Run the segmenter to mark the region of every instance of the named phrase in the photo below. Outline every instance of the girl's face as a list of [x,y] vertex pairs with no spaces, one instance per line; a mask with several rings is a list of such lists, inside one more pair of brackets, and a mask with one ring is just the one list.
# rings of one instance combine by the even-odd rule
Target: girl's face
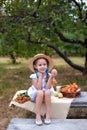
[[46,73],[45,72],[47,68],[48,67],[47,62],[46,60],[42,58],[43,59],[38,59],[35,64],[34,67],[36,69],[40,72],[42,73]]

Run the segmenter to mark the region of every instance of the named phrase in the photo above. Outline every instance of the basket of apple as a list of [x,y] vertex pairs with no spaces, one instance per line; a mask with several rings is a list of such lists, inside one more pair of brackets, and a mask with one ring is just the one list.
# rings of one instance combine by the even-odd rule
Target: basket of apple
[[80,96],[81,92],[81,88],[77,85],[79,84],[73,83],[71,84],[66,85],[62,87],[61,87],[60,91],[63,95],[64,97],[73,98],[79,96]]

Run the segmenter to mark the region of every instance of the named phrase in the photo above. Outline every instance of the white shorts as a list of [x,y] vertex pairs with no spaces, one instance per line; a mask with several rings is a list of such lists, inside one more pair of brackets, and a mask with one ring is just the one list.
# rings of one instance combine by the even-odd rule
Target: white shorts
[[[38,90],[33,86],[31,86],[28,90],[28,95],[30,96],[31,100],[31,101],[35,101],[37,93]],[[50,88],[50,93],[52,97],[54,94],[54,89],[53,88],[54,87]],[[44,91],[47,89],[42,89]]]

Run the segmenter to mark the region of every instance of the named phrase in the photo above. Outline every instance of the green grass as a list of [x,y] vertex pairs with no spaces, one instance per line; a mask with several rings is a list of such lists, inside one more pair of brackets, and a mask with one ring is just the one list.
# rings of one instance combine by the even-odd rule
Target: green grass
[[29,85],[29,70],[21,66],[18,70],[18,68],[16,69],[17,68],[13,69],[9,69],[5,68],[4,67],[0,69],[0,76],[1,74],[0,81],[0,94],[4,96],[2,97],[7,97],[8,95],[8,98],[10,94],[12,94],[18,90],[23,89],[28,89]]
[[[75,63],[79,65],[84,65],[85,59],[84,57],[69,57],[70,60]],[[59,57],[54,59],[54,64],[57,65],[64,65],[62,66],[69,65],[61,58]]]
[[[14,95],[16,91],[23,89],[28,89],[31,84],[31,82],[29,78],[29,76],[31,73],[31,72],[28,67],[28,60],[22,60],[22,61],[15,65],[11,64],[11,62],[4,62],[0,63],[0,95],[2,95],[4,99],[9,98],[9,95],[12,96]],[[71,83],[76,82],[79,86],[83,87],[86,92],[87,90],[87,77],[85,76],[80,72],[72,68],[63,61],[62,59],[58,58],[59,59],[54,59],[55,64],[55,68],[58,70],[58,74],[56,78],[58,83],[58,85],[63,85],[61,86]],[[72,57],[73,61],[75,62],[77,61],[79,63],[83,62],[84,59],[82,58],[77,58]]]

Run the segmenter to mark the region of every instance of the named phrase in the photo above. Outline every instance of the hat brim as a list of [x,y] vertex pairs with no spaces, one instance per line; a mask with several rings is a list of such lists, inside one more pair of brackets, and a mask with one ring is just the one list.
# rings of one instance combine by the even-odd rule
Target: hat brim
[[32,58],[31,58],[29,62],[29,66],[30,70],[34,72],[35,71],[33,65],[34,61],[40,58],[43,58],[47,60],[49,64],[48,68],[50,71],[53,67],[53,62],[52,58],[51,58],[48,56],[44,54],[38,54],[36,55]]

